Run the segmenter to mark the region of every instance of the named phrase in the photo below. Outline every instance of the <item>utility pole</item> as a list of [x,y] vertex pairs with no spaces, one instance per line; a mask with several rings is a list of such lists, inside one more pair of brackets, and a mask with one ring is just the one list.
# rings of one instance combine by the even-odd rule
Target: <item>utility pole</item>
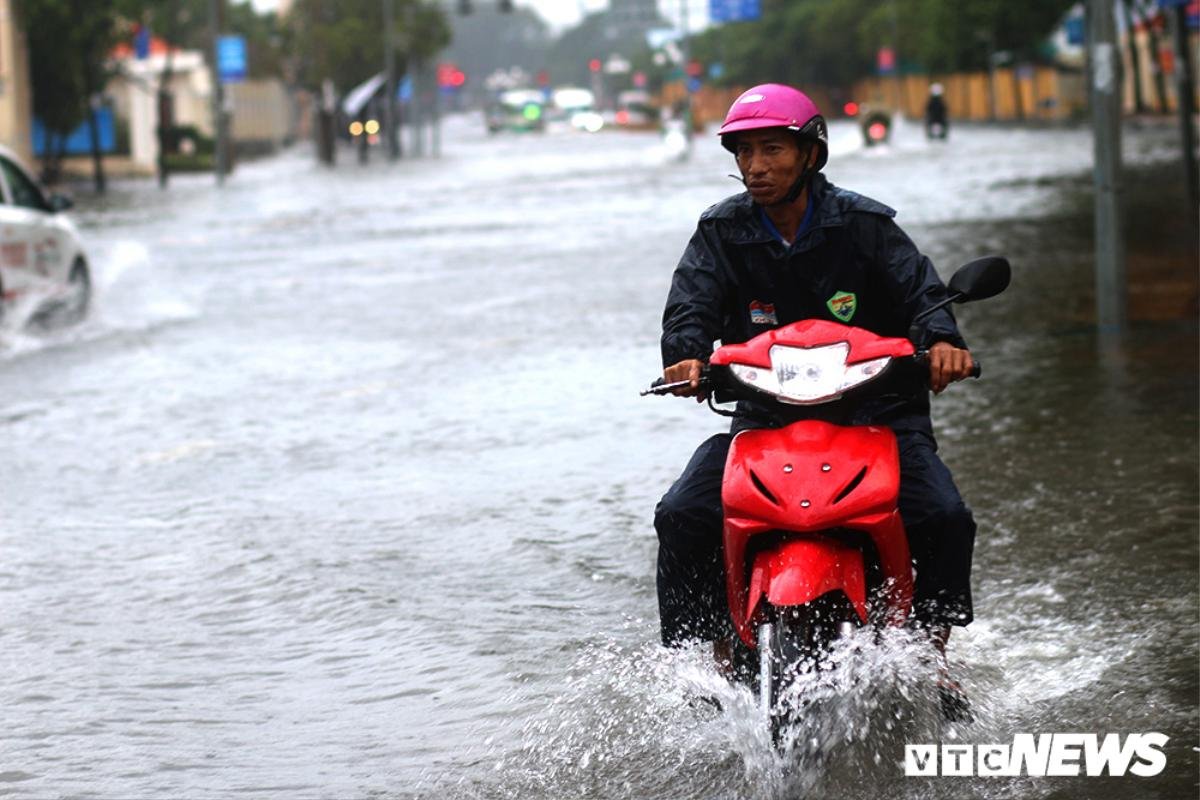
[[410,88],[409,108],[408,117],[412,136],[411,153],[413,157],[423,157],[423,137],[421,127],[423,123],[421,111],[421,64],[415,55],[417,45],[415,33],[416,23],[415,6],[410,2],[406,7],[406,25],[407,31],[406,44],[406,75]]
[[1120,128],[1121,82],[1120,78],[1121,58],[1115,39],[1114,5],[1110,0],[1089,0],[1089,72],[1094,134],[1095,238],[1096,265],[1095,279],[1097,322],[1102,332],[1117,332],[1123,329],[1127,320],[1126,248],[1121,219],[1122,175]]
[[1127,32],[1127,44],[1132,75],[1135,113],[1142,114],[1147,110],[1142,89],[1142,73],[1139,49],[1137,43],[1135,19],[1130,5],[1134,0],[1120,0],[1121,7]]
[[693,136],[694,119],[693,104],[693,98],[691,88],[691,77],[688,72],[691,60],[689,41],[689,0],[680,0],[681,14],[681,26],[680,49],[685,84],[686,102],[684,113],[684,119],[685,135],[690,147]]
[[894,65],[893,75],[896,87],[896,105],[899,109],[902,117],[907,117],[909,108],[907,84],[902,74],[900,65],[899,36],[899,15],[896,0],[889,0],[889,10],[891,33],[891,43]]
[[433,91],[431,133],[431,152],[435,158],[441,156],[441,121],[440,117],[441,87],[436,74],[436,67],[434,67],[434,73],[431,77],[430,83]]
[[210,0],[209,7],[213,62],[212,76],[213,80],[212,107],[215,143],[215,172],[218,184],[223,184],[228,168],[228,164],[223,85],[220,73],[220,61],[219,42],[220,32],[223,25],[223,8],[224,0]]
[[1200,206],[1200,178],[1197,174],[1197,163],[1195,155],[1196,135],[1193,121],[1195,112],[1194,104],[1193,67],[1187,31],[1187,11],[1184,4],[1176,2],[1172,21],[1176,55],[1175,64],[1178,105],[1180,120],[1185,169],[1188,183],[1188,196],[1191,209],[1191,217],[1195,222]]
[[414,55],[410,53],[408,73],[411,81],[410,118],[410,123],[412,131],[412,144],[411,148],[413,156],[419,158],[424,156],[424,136],[423,127],[425,123],[422,105],[423,79],[423,62]]
[[385,135],[387,139],[389,160],[395,161],[400,157],[399,139],[397,129],[397,117],[395,105],[396,85],[395,43],[394,36],[394,0],[382,0],[386,80],[385,85],[384,118]]

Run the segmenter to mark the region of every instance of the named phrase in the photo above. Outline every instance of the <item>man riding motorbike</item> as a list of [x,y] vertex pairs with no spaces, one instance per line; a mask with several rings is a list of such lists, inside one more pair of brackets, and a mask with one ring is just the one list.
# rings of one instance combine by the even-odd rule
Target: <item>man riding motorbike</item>
[[939,83],[933,83],[930,87],[930,91],[925,110],[925,126],[927,138],[946,139],[948,135],[948,111],[943,95],[943,86]]
[[[929,395],[971,375],[973,360],[948,308],[935,312],[913,329],[914,317],[946,298],[946,290],[930,262],[893,221],[894,211],[879,202],[832,185],[820,171],[828,158],[827,124],[812,101],[793,87],[767,83],[748,90],[735,101],[718,133],[723,146],[733,154],[746,190],[705,210],[674,273],[663,317],[662,352],[665,382],[690,381],[673,393],[701,400],[700,373],[718,339],[724,344],[744,342],[761,332],[803,319],[824,319],[858,326],[884,336],[915,336],[914,345],[928,351],[928,387],[903,374],[892,378],[897,392],[863,407],[854,423],[888,425],[897,434],[901,471],[899,509],[909,537],[916,570],[913,622],[926,632],[943,662],[951,626],[969,624],[973,614],[969,579],[976,525],[939,456],[930,421]],[[730,432],[705,440],[656,508],[655,525],[659,540],[657,580],[662,642],[671,647],[695,639],[713,641],[718,663],[729,664],[732,635],[722,567],[722,477],[733,433],[765,424],[753,403],[742,401]],[[955,689],[943,670],[943,705]]]

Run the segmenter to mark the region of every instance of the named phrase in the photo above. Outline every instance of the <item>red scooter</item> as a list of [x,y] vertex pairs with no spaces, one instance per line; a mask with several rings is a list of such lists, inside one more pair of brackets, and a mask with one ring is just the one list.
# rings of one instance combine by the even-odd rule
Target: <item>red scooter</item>
[[[884,426],[843,424],[888,374],[907,368],[928,372],[923,356],[909,339],[883,337],[866,330],[823,320],[805,320],[768,331],[744,343],[721,346],[713,354],[701,381],[714,411],[731,416],[712,401],[744,400],[779,410],[774,426],[741,431],[734,438],[727,458],[722,493],[724,512],[724,562],[728,600],[743,671],[755,686],[776,740],[791,711],[780,699],[803,665],[818,665],[835,641],[861,626],[901,626],[908,620],[913,598],[913,577],[908,542],[898,509],[899,459],[895,434]],[[1006,259],[988,256],[965,265],[950,280],[947,299],[914,320],[914,325],[946,305],[992,297],[1007,288],[1011,271]],[[666,394],[687,384],[660,381],[642,394]]]

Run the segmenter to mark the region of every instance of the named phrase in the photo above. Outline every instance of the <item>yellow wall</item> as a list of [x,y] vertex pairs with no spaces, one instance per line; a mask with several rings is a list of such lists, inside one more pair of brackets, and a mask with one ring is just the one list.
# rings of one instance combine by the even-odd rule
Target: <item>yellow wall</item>
[[[986,72],[939,75],[914,75],[892,78],[871,78],[858,82],[852,91],[856,98],[898,110],[910,117],[922,117],[932,82],[940,82],[944,88],[944,96],[951,118],[963,120],[992,120],[993,84],[994,83],[995,120],[1061,120],[1084,108],[1085,101],[1069,75],[1051,67],[1037,67],[1018,77],[1016,70],[1005,68],[997,69],[993,76]],[[1018,90],[1020,94],[1020,109],[1017,100]]]
[[[1088,106],[1086,77],[1082,71],[1040,66],[1022,71],[1019,78],[1015,69],[999,68],[992,74],[985,72],[866,78],[852,86],[851,98],[863,105],[899,111],[912,118],[922,118],[932,82],[942,82],[949,114],[953,119],[975,121],[1061,121],[1084,114]],[[719,122],[743,88],[719,89],[706,86],[693,96],[694,115],[699,123]],[[1142,69],[1143,99],[1151,112],[1157,110],[1152,67],[1155,59],[1146,33],[1137,33],[1135,40]],[[1124,82],[1124,107],[1128,113],[1134,110],[1133,79],[1128,47],[1122,42]],[[829,116],[838,115],[827,93],[815,87],[802,87]],[[1176,109],[1176,86],[1173,74],[1164,75],[1167,110]],[[666,86],[662,96],[664,104],[675,102],[685,95],[682,82]],[[1195,63],[1200,64],[1200,34],[1192,33],[1189,40]],[[1172,38],[1164,34],[1159,37],[1160,48],[1170,50]],[[1200,107],[1200,81],[1197,81],[1197,106]],[[1015,98],[1020,91],[1020,110]]]
[[32,166],[32,97],[30,81],[28,50],[23,30],[16,12],[14,0],[0,0],[0,142],[17,153],[27,166]]

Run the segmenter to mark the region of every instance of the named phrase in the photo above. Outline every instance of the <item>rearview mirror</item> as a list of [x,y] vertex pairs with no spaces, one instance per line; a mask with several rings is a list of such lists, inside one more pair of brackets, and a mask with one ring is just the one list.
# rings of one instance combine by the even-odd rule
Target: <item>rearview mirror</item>
[[73,201],[68,197],[61,194],[55,193],[46,198],[51,211],[55,213],[67,210],[73,207]]
[[1011,269],[1008,260],[999,256],[989,256],[973,260],[959,268],[952,277],[948,285],[949,292],[956,302],[965,302],[986,299],[999,294],[1008,287],[1011,277]]

